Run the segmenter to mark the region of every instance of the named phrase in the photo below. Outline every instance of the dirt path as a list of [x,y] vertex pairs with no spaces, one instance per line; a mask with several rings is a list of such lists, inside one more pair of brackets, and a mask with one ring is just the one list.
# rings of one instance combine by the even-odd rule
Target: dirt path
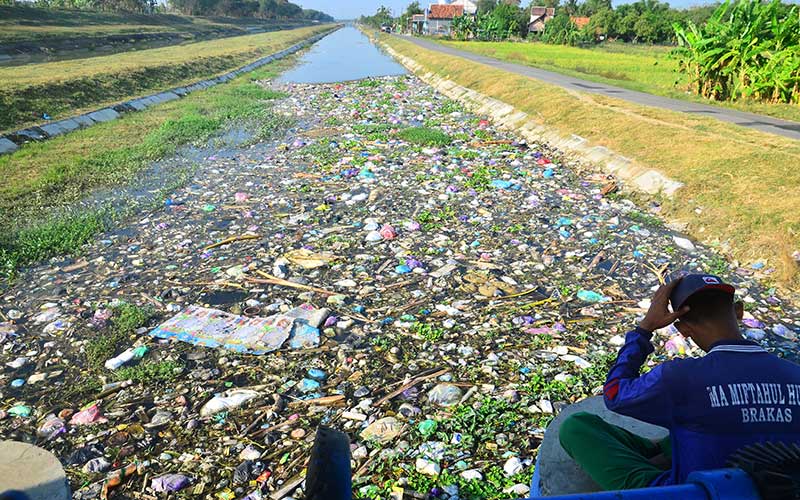
[[582,79],[524,65],[511,63],[471,52],[449,47],[427,40],[403,35],[402,39],[427,49],[463,58],[509,72],[533,78],[571,90],[590,93],[605,95],[638,104],[692,114],[699,114],[746,127],[794,139],[800,139],[800,123],[757,114],[728,109],[722,107],[674,99]]

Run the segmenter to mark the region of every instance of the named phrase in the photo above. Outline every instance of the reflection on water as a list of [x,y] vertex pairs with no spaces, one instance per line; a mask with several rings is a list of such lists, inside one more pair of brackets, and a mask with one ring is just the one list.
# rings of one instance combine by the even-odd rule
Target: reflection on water
[[354,27],[347,26],[327,36],[317,43],[300,58],[297,66],[283,74],[277,81],[299,83],[326,83],[355,80],[363,78],[405,74],[405,69],[371,43],[369,39]]

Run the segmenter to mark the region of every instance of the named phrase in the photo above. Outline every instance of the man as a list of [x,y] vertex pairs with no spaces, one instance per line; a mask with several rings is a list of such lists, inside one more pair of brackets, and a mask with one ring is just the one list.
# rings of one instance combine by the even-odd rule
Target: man
[[[738,449],[757,442],[800,442],[800,366],[774,356],[755,343],[742,339],[738,324],[743,310],[734,305],[734,288],[713,275],[689,275],[659,288],[645,317],[633,331],[629,332],[604,385],[604,400],[608,410],[669,429],[670,436],[661,442],[654,442],[607,423],[595,415],[579,413],[567,418],[560,429],[560,441],[567,453],[605,490],[631,489],[683,483],[692,471],[723,468],[729,456]],[[640,375],[640,369],[648,355],[654,350],[650,340],[654,331],[676,322],[675,327],[707,353],[704,357],[667,361]]]

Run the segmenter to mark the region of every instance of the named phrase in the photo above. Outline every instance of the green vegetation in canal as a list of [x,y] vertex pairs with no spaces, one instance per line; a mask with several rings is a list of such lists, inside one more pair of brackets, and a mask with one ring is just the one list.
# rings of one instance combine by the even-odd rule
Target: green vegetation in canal
[[429,342],[436,342],[442,339],[445,334],[445,330],[426,323],[418,323],[413,324],[411,328],[411,332]]
[[397,134],[399,138],[410,143],[426,146],[447,146],[453,141],[450,136],[439,129],[426,127],[410,127],[400,130]]
[[[532,414],[528,408],[542,399],[571,402],[590,396],[596,388],[603,385],[608,370],[616,358],[616,353],[593,356],[591,367],[563,381],[553,380],[553,374],[536,371],[529,373],[517,389],[518,398],[512,399],[488,397],[454,406],[445,415],[433,416],[435,423],[423,432],[418,426],[414,431],[419,439],[449,443],[448,447],[460,450],[479,460],[484,456],[490,461],[493,454],[487,444],[499,443],[498,436],[515,436],[515,450],[522,459],[529,458],[539,443],[526,435],[532,427],[545,428],[554,416],[544,413]],[[355,483],[356,499],[385,499],[397,477],[407,477],[409,489],[418,492],[427,492],[436,487],[458,484],[460,497],[475,500],[494,500],[518,498],[518,496],[504,491],[517,484],[530,484],[533,467],[527,468],[523,473],[509,477],[496,465],[481,470],[483,480],[466,480],[451,469],[444,469],[437,477],[426,475],[400,463],[399,457],[389,455],[387,459],[369,463],[368,474],[362,475],[373,482],[376,477],[391,478],[382,483]],[[416,323],[411,331],[424,330],[426,325]],[[541,336],[545,340],[553,341],[551,336]],[[382,347],[387,350],[392,344],[388,343]],[[453,441],[454,436],[459,436],[459,440]],[[379,345],[373,338],[373,345]],[[460,380],[468,379],[461,375]],[[540,348],[548,347],[544,343]]]
[[153,316],[153,310],[126,303],[123,303],[114,308],[111,326],[109,330],[101,332],[85,346],[85,350],[88,366],[95,371],[103,370],[105,361],[115,355],[120,346],[127,345],[129,338],[139,328],[146,325]]
[[55,254],[68,253],[81,246],[93,236],[105,228],[105,219],[103,211],[92,211],[67,216],[24,227],[13,234],[11,229],[0,238],[0,272],[6,276],[13,274],[18,264],[25,262],[34,262]]
[[480,192],[488,190],[490,186],[492,178],[495,173],[493,170],[487,167],[481,167],[468,174],[468,176],[464,183],[466,187]]
[[353,127],[354,132],[364,135],[367,140],[372,141],[387,141],[389,138],[389,132],[396,126],[389,124],[358,124]]
[[137,329],[146,325],[149,320],[153,317],[153,310],[128,303],[122,303],[113,309],[114,316],[112,321],[114,330],[127,335],[134,333]]
[[189,83],[225,72],[298,43],[318,33],[331,29],[330,26],[317,26],[291,30],[244,36],[96,57],[0,68],[0,110],[0,130],[11,130],[42,122],[44,112],[56,119],[95,109],[105,105]]
[[[268,137],[288,126],[290,119],[272,112],[268,102],[283,95],[258,85],[255,81],[273,77],[290,63],[282,61],[264,67],[229,82],[141,112],[124,115],[122,119],[101,124],[41,143],[33,143],[12,154],[0,157],[0,172],[6,180],[0,188],[0,274],[6,279],[11,278],[20,266],[58,255],[73,252],[99,232],[110,227],[118,213],[103,208],[74,210],[62,210],[96,188],[124,185],[154,161],[174,153],[181,145],[205,141],[231,125],[246,128],[254,133],[255,139]],[[164,190],[176,187],[181,180],[179,175],[172,185],[163,186]]]
[[155,362],[145,360],[134,366],[124,367],[114,372],[114,378],[119,381],[131,380],[136,383],[145,383],[150,384],[160,382],[167,382],[176,379],[183,367],[180,363],[173,361],[159,361]]
[[501,60],[535,67],[587,80],[667,97],[722,106],[800,122],[800,107],[789,104],[769,104],[752,101],[745,101],[733,103],[716,103],[687,92],[690,82],[679,70],[679,59],[671,55],[672,47],[660,46],[634,45],[618,42],[606,43],[590,48],[582,48],[548,44],[540,42],[481,42],[441,41],[445,45],[496,58]]
[[[452,409],[451,417],[437,420],[431,435],[421,437],[449,443],[455,435],[460,435],[460,441],[448,445],[476,456],[487,455],[486,443],[493,443],[499,434],[520,433],[531,424],[522,402],[511,403],[503,399],[486,397],[476,403],[459,405]],[[445,469],[437,476],[426,475],[400,465],[396,457],[391,456],[386,460],[380,460],[370,464],[369,470],[373,477],[407,477],[409,489],[418,492],[428,492],[435,487],[458,485],[460,498],[475,500],[490,500],[513,499],[519,496],[504,491],[517,484],[530,484],[533,468],[526,468],[525,472],[508,477],[500,466],[492,466],[482,470],[483,480],[466,480],[453,470]],[[356,481],[356,499],[382,499],[387,497],[393,481],[388,481],[384,484],[367,484],[362,486]],[[518,452],[525,458],[528,453],[524,445]]]
[[[638,105],[605,95],[576,93],[533,79],[423,48],[401,38],[378,35],[382,42],[401,54],[414,59],[422,72],[431,72],[485,95],[509,104],[526,113],[535,121],[564,137],[575,134],[633,160],[632,173],[642,173],[651,168],[685,184],[672,199],[659,195],[646,197],[661,203],[665,217],[686,224],[686,233],[714,244],[724,244],[734,258],[742,262],[766,261],[777,270],[770,277],[778,284],[788,288],[796,287],[800,280],[800,270],[791,255],[800,247],[800,198],[796,194],[800,188],[800,170],[793,167],[800,161],[800,143],[790,139],[737,126],[711,118]],[[476,44],[477,47],[493,46],[528,51],[551,50],[572,53],[582,50],[566,47],[549,47],[542,44]],[[584,59],[601,59],[594,50],[586,50]],[[621,63],[615,71],[626,71]]]
[[660,227],[664,225],[664,222],[659,218],[652,215],[637,211],[633,210],[627,213],[627,217],[631,220],[637,223],[656,227]]
[[[98,389],[94,387],[85,387],[90,379],[95,379],[97,374],[106,372],[104,365],[106,361],[129,347],[131,338],[139,328],[147,326],[155,316],[155,311],[148,307],[142,307],[128,303],[122,303],[113,308],[113,314],[109,328],[101,330],[98,335],[88,342],[85,348],[87,366],[95,373],[87,375],[87,379],[78,385],[86,389]],[[136,383],[145,383],[149,384],[174,380],[184,366],[176,361],[165,360],[155,361],[146,358],[136,364],[120,368],[113,373],[113,379],[118,381],[131,380]]]
[[416,218],[416,221],[420,223],[422,229],[426,231],[434,231],[440,229],[449,221],[455,217],[455,211],[450,207],[446,207],[438,211],[434,212],[429,210],[425,210],[419,213]]

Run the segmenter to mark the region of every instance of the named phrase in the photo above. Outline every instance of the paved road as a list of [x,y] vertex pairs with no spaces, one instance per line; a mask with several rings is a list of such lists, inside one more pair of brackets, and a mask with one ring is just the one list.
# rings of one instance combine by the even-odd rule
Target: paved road
[[638,104],[667,109],[690,114],[700,114],[742,126],[795,139],[800,141],[800,123],[709,105],[679,100],[580,79],[524,65],[516,64],[442,45],[425,39],[403,36],[402,38],[424,48],[460,57],[507,71],[536,79],[568,89],[611,96]]

